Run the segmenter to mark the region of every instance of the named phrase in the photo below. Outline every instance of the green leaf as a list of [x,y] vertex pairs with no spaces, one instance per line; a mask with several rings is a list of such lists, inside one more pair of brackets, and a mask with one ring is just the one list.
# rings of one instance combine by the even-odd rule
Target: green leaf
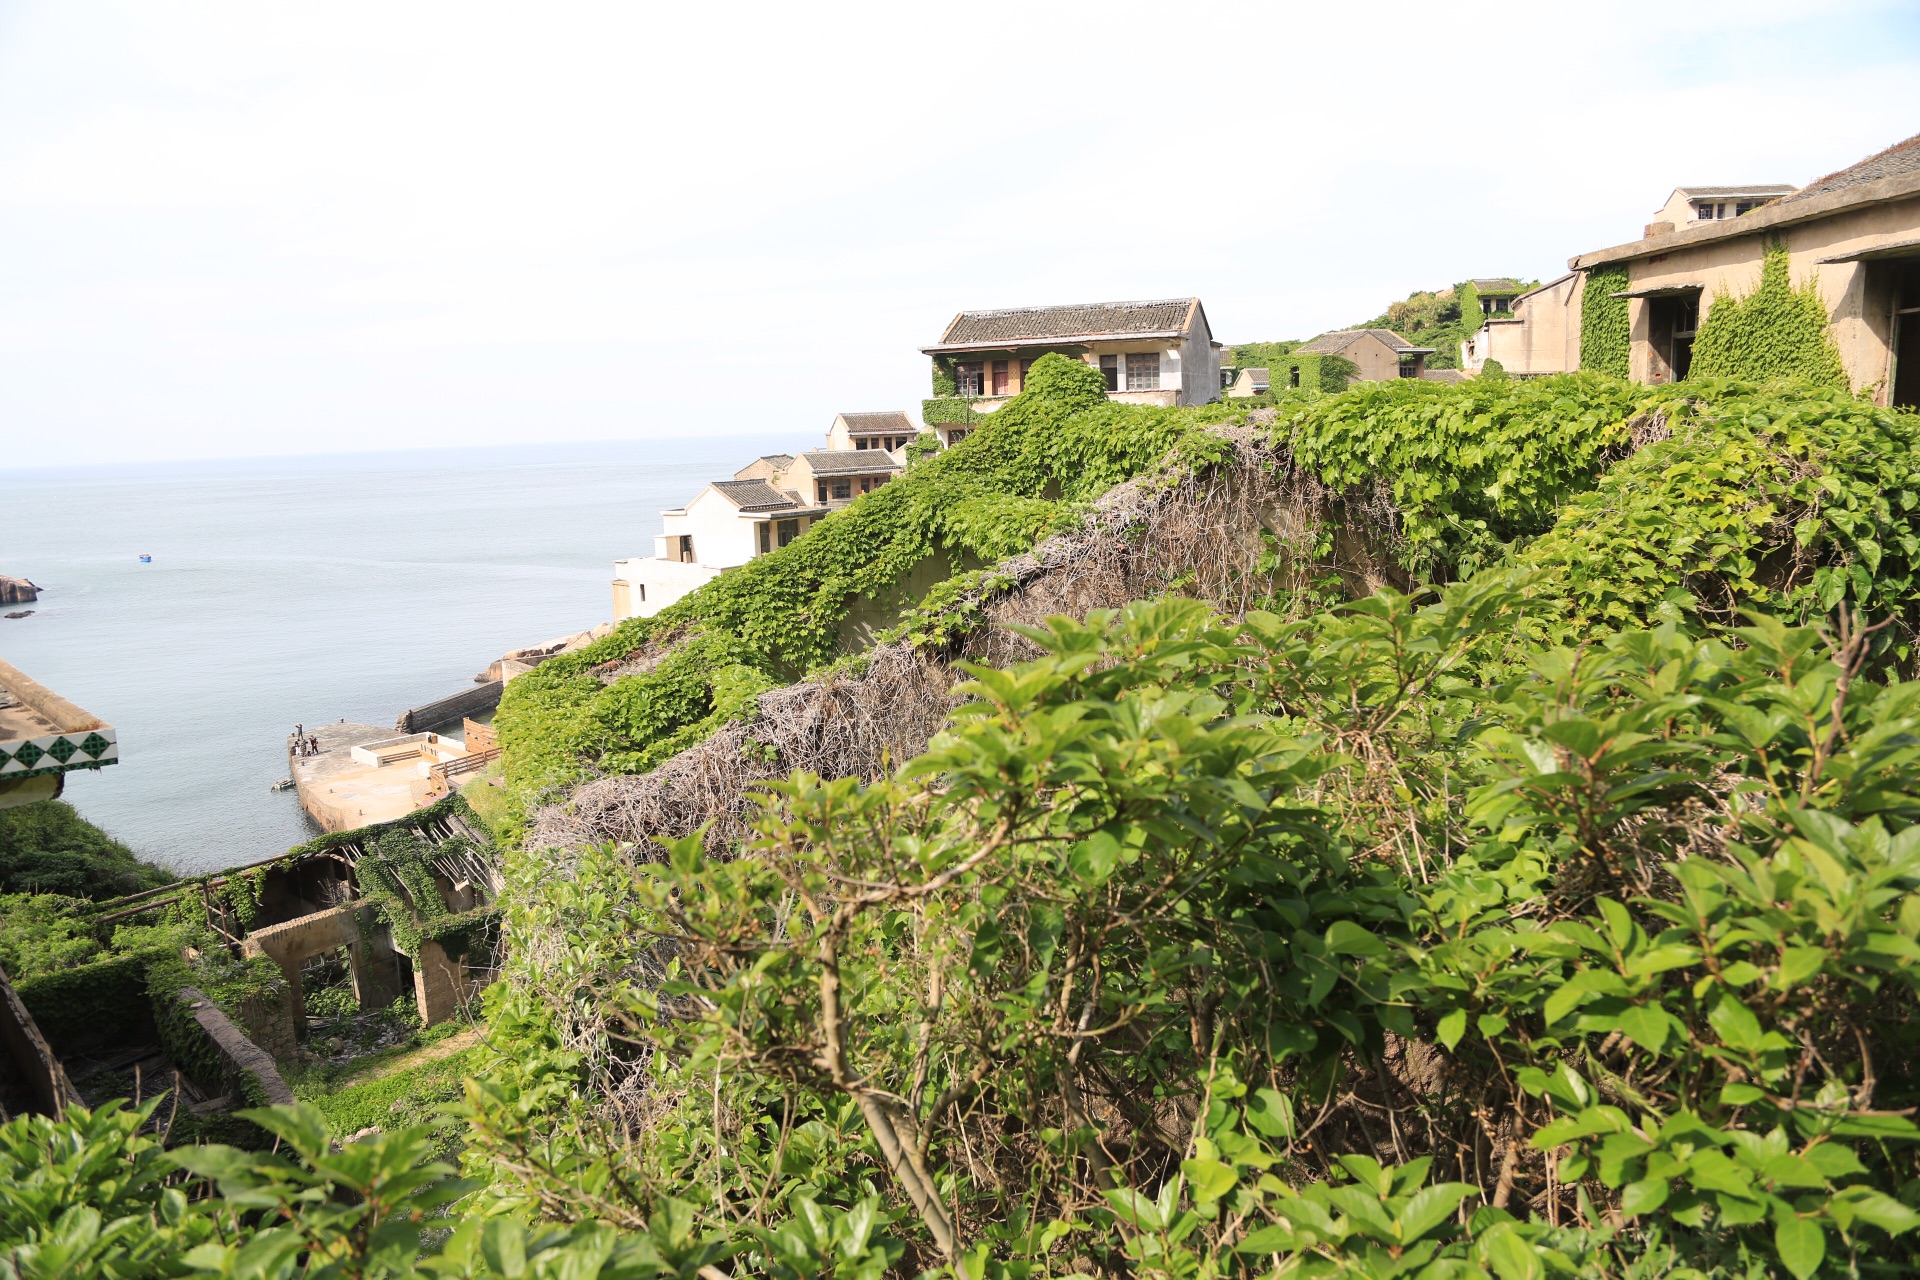
[[1758,1018],[1732,994],[1723,992],[1708,1014],[1708,1021],[1724,1043],[1733,1049],[1745,1052],[1755,1052],[1761,1047],[1762,1031]]
[[1628,1184],[1622,1191],[1622,1211],[1629,1217],[1645,1214],[1658,1209],[1667,1202],[1670,1190],[1668,1181],[1664,1178],[1651,1177]]
[[1789,1209],[1778,1211],[1775,1232],[1775,1248],[1782,1262],[1800,1280],[1806,1280],[1817,1271],[1824,1257],[1826,1246],[1824,1231],[1816,1221],[1800,1217]]
[[1369,931],[1352,921],[1341,920],[1333,923],[1325,932],[1325,946],[1328,953],[1338,955],[1376,956],[1385,954],[1387,949],[1384,943]]
[[1206,1158],[1196,1158],[1182,1161],[1181,1169],[1186,1176],[1195,1201],[1203,1203],[1219,1200],[1232,1190],[1237,1179],[1233,1168],[1219,1161]]
[[1438,1038],[1447,1050],[1451,1052],[1465,1033],[1467,1018],[1467,1012],[1463,1009],[1456,1009],[1440,1018],[1436,1031]]
[[1619,1029],[1637,1045],[1648,1052],[1657,1053],[1665,1043],[1670,1029],[1669,1019],[1663,1011],[1645,1006],[1635,1006],[1624,1011],[1618,1016]]

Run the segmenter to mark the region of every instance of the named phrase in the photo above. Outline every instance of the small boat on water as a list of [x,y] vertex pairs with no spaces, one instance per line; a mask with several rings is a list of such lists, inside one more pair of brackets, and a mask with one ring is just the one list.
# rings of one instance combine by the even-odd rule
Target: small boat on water
[[274,792],[280,792],[295,788],[295,781],[290,777],[286,777],[271,783],[270,790]]
[[151,554],[145,553],[141,553],[138,558],[140,563],[147,564],[152,562],[152,558]]

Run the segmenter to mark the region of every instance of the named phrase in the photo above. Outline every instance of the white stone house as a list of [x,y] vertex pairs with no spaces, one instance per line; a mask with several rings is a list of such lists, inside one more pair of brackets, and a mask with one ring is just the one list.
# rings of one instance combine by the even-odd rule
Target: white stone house
[[615,620],[650,616],[724,573],[792,542],[821,519],[893,479],[904,470],[903,450],[917,432],[905,412],[838,414],[828,433],[828,449],[757,457],[726,480],[712,482],[682,508],[662,511],[662,533],[656,536],[654,556],[616,560],[612,585]]
[[950,375],[955,390],[929,403],[928,423],[949,442],[965,434],[937,421],[932,406],[950,399],[964,400],[974,413],[990,413],[1022,390],[1028,370],[1041,355],[1057,352],[1096,367],[1104,375],[1109,399],[1120,402],[1171,406],[1206,404],[1221,395],[1220,354],[1199,298],[963,311],[950,320],[937,343],[921,350],[934,360],[936,388]]
[[1685,229],[1701,223],[1720,221],[1741,216],[1795,192],[1796,188],[1789,184],[1747,184],[1728,186],[1684,186],[1675,188],[1661,209],[1656,212],[1645,234],[1662,234]]

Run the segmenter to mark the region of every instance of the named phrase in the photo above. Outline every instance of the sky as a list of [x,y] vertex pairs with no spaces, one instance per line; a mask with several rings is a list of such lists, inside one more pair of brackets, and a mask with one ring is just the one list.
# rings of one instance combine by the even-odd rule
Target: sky
[[1909,3],[1267,4],[1202,3],[734,4],[130,2],[0,0],[0,469],[457,446],[824,431],[836,411],[916,407],[929,390],[924,347],[959,309],[1198,295],[1225,342],[1299,338],[1374,317],[1393,299],[1474,276],[1555,277],[1571,254],[1635,238],[1674,185],[1808,181],[1920,131],[1920,5]]

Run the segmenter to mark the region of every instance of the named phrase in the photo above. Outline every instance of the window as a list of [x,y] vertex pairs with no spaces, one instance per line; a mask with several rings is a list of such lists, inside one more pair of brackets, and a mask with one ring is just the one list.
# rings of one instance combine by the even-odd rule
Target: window
[[964,440],[970,432],[970,429],[958,428],[951,428],[948,432],[947,442],[949,447],[957,444]]
[[1715,216],[1715,205],[1710,202],[1702,202],[1695,207],[1698,220],[1713,220]]
[[1127,391],[1150,391],[1160,389],[1160,353],[1128,353],[1126,358]]
[[858,450],[865,450],[869,448],[869,443],[865,437],[857,437],[855,440],[855,448]]
[[692,535],[679,535],[678,540],[678,560],[683,563],[694,563],[693,540]]
[[767,554],[771,549],[771,525],[766,522],[759,522],[757,526],[759,538],[759,549],[761,554]]
[[1301,370],[1299,365],[1290,366],[1290,387],[1295,388],[1299,388],[1301,384]]
[[646,601],[646,588],[644,583],[637,583],[635,586],[637,590],[639,601],[643,603]]
[[997,360],[992,362],[992,394],[997,397],[1011,395],[1010,360]]
[[832,497],[836,500],[846,500],[851,498],[852,494],[850,480],[839,480],[832,483]]
[[1019,390],[1024,391],[1029,372],[1034,360],[1030,358],[1019,359]]
[[817,484],[818,494],[818,501],[823,504],[828,501],[829,493],[827,482],[821,481]]
[[959,395],[965,397],[977,397],[983,394],[983,366],[980,362],[958,364],[955,369]]
[[799,519],[777,521],[777,537],[779,546],[785,547],[795,540],[800,534]]
[[1107,391],[1114,392],[1119,390],[1118,355],[1103,355],[1099,357],[1101,370]]

